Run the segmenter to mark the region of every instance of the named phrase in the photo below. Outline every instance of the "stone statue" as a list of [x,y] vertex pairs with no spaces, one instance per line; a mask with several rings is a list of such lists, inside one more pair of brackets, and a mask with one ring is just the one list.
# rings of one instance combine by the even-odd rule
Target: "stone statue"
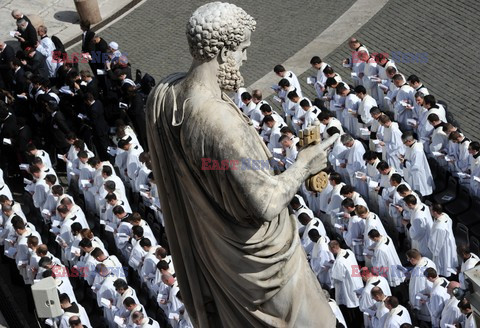
[[[315,277],[308,264],[303,250],[300,245],[295,221],[289,215],[287,206],[303,182],[310,176],[324,169],[326,165],[325,149],[336,140],[336,136],[320,144],[310,146],[300,151],[297,161],[284,173],[275,175],[270,167],[245,167],[246,159],[266,163],[272,156],[250,121],[222,91],[234,91],[244,83],[239,69],[246,56],[251,34],[255,29],[256,21],[238,6],[217,2],[203,5],[194,12],[187,25],[187,37],[193,62],[188,73],[176,73],[164,79],[150,96],[147,105],[147,130],[155,180],[158,186],[168,240],[174,262],[182,299],[191,318],[196,327],[334,327],[336,320]],[[209,166],[204,163],[222,163]]]

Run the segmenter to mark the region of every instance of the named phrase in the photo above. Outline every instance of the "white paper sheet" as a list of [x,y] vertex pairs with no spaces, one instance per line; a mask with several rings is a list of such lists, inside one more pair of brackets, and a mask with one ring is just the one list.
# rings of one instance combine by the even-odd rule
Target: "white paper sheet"
[[81,249],[77,247],[73,246],[71,246],[71,254],[73,254],[74,255],[78,253],[79,254],[81,253]]
[[355,177],[359,179],[360,179],[366,176],[366,174],[364,172],[358,171],[356,172],[355,173]]
[[125,326],[124,322],[124,318],[117,316],[114,317],[114,322],[121,327],[124,327]]
[[371,134],[368,128],[360,128],[361,135],[365,136],[369,136]]
[[20,164],[19,167],[20,171],[21,170],[27,171],[29,167],[29,164]]
[[102,306],[105,307],[109,308],[111,304],[110,300],[109,300],[105,298],[101,298],[101,300],[100,301]]
[[417,120],[413,119],[407,119],[407,124],[413,126],[417,125]]

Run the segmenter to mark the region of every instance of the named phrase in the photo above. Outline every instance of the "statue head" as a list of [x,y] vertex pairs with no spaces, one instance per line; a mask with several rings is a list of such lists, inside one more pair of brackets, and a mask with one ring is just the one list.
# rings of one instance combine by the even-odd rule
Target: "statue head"
[[206,62],[217,59],[219,63],[218,78],[218,82],[221,88],[226,91],[236,90],[243,85],[243,78],[239,72],[239,68],[246,59],[246,50],[250,44],[250,40],[251,32],[255,30],[256,21],[242,9],[232,4],[217,2],[213,2],[204,5],[198,8],[192,15],[187,24],[186,32],[191,54],[197,60],[201,62]]

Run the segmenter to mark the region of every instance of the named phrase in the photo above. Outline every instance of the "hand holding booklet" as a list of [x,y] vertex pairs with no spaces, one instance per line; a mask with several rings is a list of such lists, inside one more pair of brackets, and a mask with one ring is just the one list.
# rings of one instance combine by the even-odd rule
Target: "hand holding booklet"
[[101,298],[101,300],[100,301],[102,306],[105,307],[109,308],[111,304],[110,300],[109,300],[105,298]]
[[114,317],[114,322],[120,327],[125,327],[125,322],[124,324],[125,319],[121,317],[117,316]]
[[308,84],[310,85],[315,83],[316,82],[316,78],[314,77],[307,77],[307,84]]
[[367,175],[363,172],[359,171],[357,171],[356,173],[355,171],[355,176],[356,178],[361,179]]

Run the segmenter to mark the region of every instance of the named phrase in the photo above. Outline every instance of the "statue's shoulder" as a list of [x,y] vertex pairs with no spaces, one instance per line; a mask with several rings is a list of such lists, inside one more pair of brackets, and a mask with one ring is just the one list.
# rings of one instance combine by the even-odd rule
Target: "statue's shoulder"
[[182,80],[184,79],[187,74],[186,72],[175,72],[177,73],[173,73],[164,78],[159,82],[158,86],[163,85],[167,85],[172,86],[178,83]]

